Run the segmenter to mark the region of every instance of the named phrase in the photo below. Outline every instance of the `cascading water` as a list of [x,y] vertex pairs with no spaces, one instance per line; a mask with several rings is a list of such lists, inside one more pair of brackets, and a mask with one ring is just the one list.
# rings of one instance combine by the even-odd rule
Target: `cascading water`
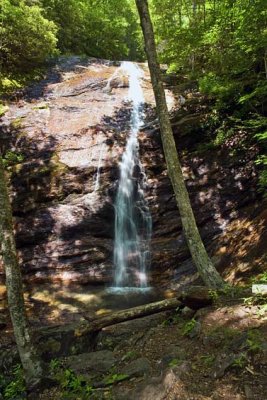
[[150,265],[150,243],[152,227],[152,221],[148,206],[144,196],[144,190],[146,183],[146,176],[139,158],[139,152],[138,133],[142,124],[144,98],[140,80],[143,75],[143,71],[136,64],[129,62],[123,62],[121,68],[129,77],[129,87],[128,100],[132,103],[131,122],[130,132],[124,153],[120,165],[120,176],[115,205],[115,235],[114,258],[115,272],[114,283],[117,288],[127,288],[132,287],[147,288],[147,277],[146,272]]

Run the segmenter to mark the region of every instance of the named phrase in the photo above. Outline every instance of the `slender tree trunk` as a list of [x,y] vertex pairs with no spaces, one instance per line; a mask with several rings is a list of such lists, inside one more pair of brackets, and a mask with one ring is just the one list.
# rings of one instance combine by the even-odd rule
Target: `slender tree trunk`
[[267,50],[265,50],[264,56],[264,60],[265,74],[266,80],[267,78]]
[[14,334],[20,357],[24,370],[27,387],[33,387],[39,383],[43,375],[43,367],[41,361],[33,344],[29,327],[26,315],[23,295],[21,271],[18,263],[14,235],[13,231],[12,214],[5,177],[5,174],[1,154],[0,157],[0,233],[1,253],[5,270],[9,309],[13,326]]
[[144,37],[146,51],[152,82],[160,124],[161,135],[166,162],[169,176],[171,180],[177,203],[180,213],[184,232],[191,255],[200,275],[207,286],[211,288],[220,288],[224,286],[224,282],[212,263],[206,251],[198,230],[183,177],[181,166],[179,161],[175,143],[169,117],[163,85],[161,80],[159,64],[158,63],[153,28],[149,12],[148,4],[147,0],[135,0],[139,14]]

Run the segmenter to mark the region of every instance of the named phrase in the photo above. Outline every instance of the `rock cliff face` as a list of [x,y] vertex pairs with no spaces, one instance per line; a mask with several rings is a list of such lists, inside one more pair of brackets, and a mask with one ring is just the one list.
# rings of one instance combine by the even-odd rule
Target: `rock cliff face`
[[[84,61],[74,57],[62,60],[44,81],[31,88],[22,99],[11,104],[1,123],[1,145],[7,159],[10,151],[23,156],[23,161],[18,163],[9,159],[8,171],[11,184],[11,196],[14,213],[17,244],[23,275],[26,281],[54,281],[101,284],[111,282],[113,275],[114,203],[119,173],[119,164],[129,129],[130,105],[125,102],[128,86],[127,76],[113,74],[119,69],[117,64],[93,59]],[[241,255],[238,263],[234,261],[235,255],[224,249],[233,239],[233,223],[240,222],[244,237],[249,228],[248,215],[259,216],[264,210],[263,205],[257,212],[257,202],[262,203],[255,189],[257,177],[253,161],[256,149],[251,148],[241,160],[234,159],[228,150],[196,152],[196,143],[201,142],[201,124],[205,118],[205,113],[196,101],[193,115],[190,108],[192,104],[189,94],[184,105],[179,106],[169,91],[167,95],[171,107],[176,105],[176,116],[174,124],[175,139],[182,158],[185,177],[202,236],[219,267],[229,266],[233,262],[237,266],[245,262]],[[148,177],[148,187],[146,195],[150,206],[153,222],[151,283],[163,285],[171,279],[179,283],[181,276],[184,281],[195,273],[181,228],[181,222],[166,170],[159,133],[155,120],[153,97],[147,69],[144,65],[145,77],[142,83],[146,100],[146,125],[139,136],[141,159]],[[266,225],[262,224],[259,241],[266,239]],[[259,233],[256,222],[249,232]],[[100,173],[99,187],[96,183],[97,169]],[[266,262],[259,251],[260,262]],[[3,268],[0,279],[4,281]]]

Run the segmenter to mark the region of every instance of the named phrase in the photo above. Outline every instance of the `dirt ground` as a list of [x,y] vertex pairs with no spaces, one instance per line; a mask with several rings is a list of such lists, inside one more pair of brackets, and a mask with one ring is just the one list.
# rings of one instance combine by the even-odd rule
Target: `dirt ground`
[[[69,397],[58,389],[44,392],[39,399],[53,400],[58,398],[134,400],[267,400],[267,328],[266,305],[249,304],[251,300],[225,299],[215,299],[215,305],[196,311],[185,309],[180,312],[167,312],[105,328],[100,334],[95,353],[86,353],[75,359],[74,366],[72,357],[64,359],[65,368],[72,366],[77,375],[86,377],[95,389],[89,397]],[[92,370],[92,366],[86,367],[86,361],[98,353],[109,360],[113,357],[115,361],[113,367],[102,373]],[[115,381],[118,374],[129,374],[122,382]],[[109,384],[104,384],[106,376],[115,378]]]

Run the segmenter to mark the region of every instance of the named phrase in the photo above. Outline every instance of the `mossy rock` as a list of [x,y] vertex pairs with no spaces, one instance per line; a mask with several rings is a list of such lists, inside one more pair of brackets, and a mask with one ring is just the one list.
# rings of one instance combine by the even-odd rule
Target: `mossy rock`
[[20,117],[18,118],[17,118],[11,121],[10,125],[12,129],[18,130],[19,129],[22,127],[22,118]]
[[58,153],[55,152],[51,158],[51,163],[53,174],[54,175],[60,175],[66,173],[69,169],[69,167],[65,164],[60,161]]
[[2,117],[9,109],[10,108],[6,105],[2,104],[0,104],[0,117]]

